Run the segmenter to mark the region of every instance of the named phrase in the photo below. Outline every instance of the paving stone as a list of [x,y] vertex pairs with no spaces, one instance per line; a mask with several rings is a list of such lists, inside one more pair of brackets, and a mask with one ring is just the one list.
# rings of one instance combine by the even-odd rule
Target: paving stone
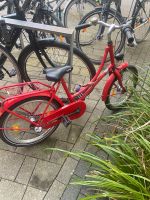
[[93,123],[99,120],[101,116],[101,112],[97,109],[94,109],[94,110],[91,115],[89,119],[89,122]]
[[95,88],[89,96],[89,99],[95,100],[96,101],[100,99],[101,97],[101,90],[96,88],[96,90]]
[[85,102],[87,106],[86,111],[91,112],[93,111],[97,103],[98,102],[90,99],[86,99]]
[[14,180],[24,160],[24,156],[14,153],[8,151],[0,150],[0,177],[5,178],[10,180]]
[[85,161],[81,160],[80,160],[74,172],[74,174],[78,176],[79,177],[84,177],[87,173],[89,169],[91,164]]
[[[53,151],[51,156],[50,161],[51,162],[58,164],[63,164],[64,160],[65,162],[66,156],[63,152],[56,151]],[[58,141],[57,140],[55,147],[55,148],[64,149],[62,150],[67,150],[69,151],[73,146],[74,145],[66,142]]]
[[89,118],[91,114],[92,113],[86,112],[81,116],[81,117],[73,121],[72,124],[79,125],[83,127],[84,127]]
[[8,150],[12,152],[14,152],[16,149],[16,147],[11,146],[5,143],[1,140],[0,141],[0,149],[4,150]]
[[81,151],[85,150],[85,149],[87,145],[87,141],[85,139],[79,138],[73,148],[72,151]]
[[71,177],[74,172],[75,168],[77,165],[78,161],[77,161],[72,158],[68,157],[66,161],[61,169],[61,170],[58,175],[57,178],[57,180],[61,182],[61,183],[68,184],[68,181],[69,183]]
[[89,143],[86,148],[85,151],[91,153],[92,154],[96,154],[97,150],[98,152],[97,147],[94,146]]
[[42,190],[47,191],[53,182],[59,171],[61,166],[56,164],[52,163],[46,161],[38,160],[38,162],[34,170],[30,180],[29,185],[39,189]]
[[37,159],[29,157],[26,157],[20,170],[15,181],[19,183],[26,184],[27,184],[29,180],[34,168],[37,161]]
[[23,185],[17,183],[2,179],[0,182],[0,199],[3,200],[21,200],[25,191],[26,187],[27,186]]
[[90,139],[90,135],[92,135],[98,122],[96,121],[95,123],[87,122],[83,129],[81,135],[80,133],[80,138],[85,139],[83,140],[89,141]]
[[37,158],[41,159],[46,160],[48,161],[50,158],[51,153],[50,151],[46,151],[46,149],[51,147],[51,148],[55,146],[56,140],[54,138],[48,137],[45,141],[36,145],[28,147],[21,147],[17,148],[16,152],[20,153],[21,154]]
[[50,137],[56,140],[67,141],[68,140],[68,136],[70,132],[71,126],[71,125],[68,127],[67,128],[63,126],[65,125],[61,124],[60,123],[58,130],[57,128],[57,132],[56,130],[53,135]]
[[[78,196],[80,189],[81,186],[73,185],[68,185],[68,186],[63,194],[61,198],[61,200],[66,200],[67,199],[72,200],[76,200]],[[77,179],[77,176],[73,176],[71,180],[72,183],[73,181],[73,180]]]
[[102,99],[100,99],[97,104],[96,106],[96,110],[97,108],[100,112],[104,112],[103,111],[106,107],[104,102],[102,101],[100,100]]
[[82,131],[83,127],[75,125],[72,125],[71,128],[69,135],[68,133],[68,137],[67,141],[71,143],[75,143],[80,135]]
[[23,198],[23,200],[43,200],[43,199],[46,194],[46,192],[40,190],[30,187],[28,187]]
[[102,150],[97,150],[99,151],[95,154],[100,158],[106,160],[108,159],[108,154]]
[[55,180],[49,190],[45,198],[43,199],[46,200],[60,200],[61,197],[66,187],[66,185],[63,185],[65,184],[58,182],[60,181]]
[[82,186],[81,190],[80,191],[81,194],[86,196],[92,194],[94,194],[94,191],[90,188],[92,187]]
[[78,196],[77,200],[80,200],[86,196],[82,194],[78,194],[80,195]]

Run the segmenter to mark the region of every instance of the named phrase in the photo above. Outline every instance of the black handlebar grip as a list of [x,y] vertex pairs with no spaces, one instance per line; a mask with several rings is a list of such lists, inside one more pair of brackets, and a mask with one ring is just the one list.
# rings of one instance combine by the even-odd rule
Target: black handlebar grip
[[90,27],[91,26],[93,26],[89,23],[87,23],[85,24],[78,25],[74,28],[77,30],[79,30]]
[[132,44],[134,41],[134,37],[132,33],[132,28],[128,27],[127,26],[124,30],[124,32],[127,38],[129,44]]

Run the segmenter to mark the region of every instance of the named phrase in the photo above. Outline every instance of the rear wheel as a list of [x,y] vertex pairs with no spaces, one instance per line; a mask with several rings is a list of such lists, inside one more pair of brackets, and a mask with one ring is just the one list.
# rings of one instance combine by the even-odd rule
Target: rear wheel
[[[20,118],[10,113],[6,112],[2,115],[0,123],[0,128],[4,128],[4,130],[0,130],[0,133],[2,140],[10,145],[15,146],[28,146],[36,144],[42,141],[52,134],[56,129],[57,129],[58,125],[53,126],[52,128],[46,129],[45,129],[41,127],[36,127],[31,123]],[[32,97],[19,102],[13,105],[10,109],[12,111],[26,118],[31,121],[38,121],[38,120],[43,113],[50,99],[47,97],[40,96],[42,97]],[[49,112],[57,109],[61,106],[55,101],[52,101],[50,105],[48,106],[47,111]]]
[[138,79],[138,74],[137,69],[133,66],[127,66],[129,67],[121,71],[122,75],[122,81],[124,88],[125,86],[126,92],[122,92],[122,89],[118,82],[119,81],[115,79],[112,83],[110,87],[108,92],[106,101],[105,102],[107,108],[111,110],[117,110],[121,108],[122,108],[127,105],[127,102],[128,100],[132,95],[136,87]]
[[[69,55],[70,49],[70,45],[64,43],[60,43],[56,41],[44,40],[43,41],[39,41],[38,45],[42,51],[41,51],[41,56],[47,68],[54,67],[59,67],[63,66],[68,65],[68,61],[70,54]],[[40,80],[48,83],[43,72],[44,67],[43,66],[37,57],[32,46],[30,45],[24,49],[20,55],[19,60],[19,65],[21,68],[23,77],[26,82],[37,80]],[[83,85],[87,83],[88,83],[88,81],[92,79],[95,74],[95,69],[93,65],[87,57],[86,55],[85,55],[80,51],[76,48],[74,48],[73,57],[73,69],[71,73],[72,85],[71,84],[73,90],[76,84]],[[43,55],[42,50],[44,52],[45,52],[48,57],[48,59]],[[69,75],[67,74],[66,73],[65,77],[68,82]]]

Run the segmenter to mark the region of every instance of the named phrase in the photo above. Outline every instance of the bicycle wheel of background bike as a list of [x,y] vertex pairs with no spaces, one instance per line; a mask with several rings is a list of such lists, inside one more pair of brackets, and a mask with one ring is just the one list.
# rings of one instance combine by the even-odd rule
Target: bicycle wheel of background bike
[[137,43],[139,43],[143,41],[147,36],[150,31],[150,1],[148,0],[143,0],[141,3],[142,7],[138,7],[134,17],[133,18],[133,22],[132,26],[134,29],[135,38]]
[[97,6],[96,1],[97,0],[74,0],[70,1],[65,10],[64,15],[64,23],[65,27],[74,28],[80,21],[85,15],[86,14],[92,10]]
[[0,86],[7,85],[14,83],[22,82],[21,74],[17,63],[15,59],[4,47],[0,45]]
[[117,110],[122,108],[126,106],[127,104],[128,99],[131,97],[137,85],[138,77],[138,73],[137,69],[133,66],[129,65],[131,66],[127,66],[129,67],[121,71],[122,75],[122,81],[124,88],[125,86],[126,92],[124,93],[122,92],[122,88],[120,86],[118,82],[115,78],[111,85],[108,92],[106,101],[105,102],[106,107],[111,110]]
[[[101,25],[97,25],[95,26],[91,26],[91,27],[76,31],[76,44],[78,48],[88,56],[93,63],[98,64],[100,63],[103,57],[105,46],[106,48],[107,42],[107,34],[108,28],[105,27]],[[94,17],[98,18],[99,20],[104,21],[110,24],[116,24],[120,25],[123,23],[123,19],[120,15],[120,14],[115,12],[114,10],[110,9],[109,12],[104,12],[102,15],[102,9],[100,8],[95,9],[95,10],[90,12],[86,15],[82,19],[79,24],[82,24],[87,23]],[[112,40],[114,43],[114,49],[115,53],[119,53],[122,49],[124,45],[124,38],[122,32],[119,30],[115,30],[112,34]],[[109,56],[108,59],[109,61]]]
[[[5,129],[4,130],[0,130],[1,138],[3,141],[10,145],[15,146],[28,146],[36,144],[42,141],[52,134],[58,127],[58,125],[56,125],[48,129],[45,129],[41,127],[36,127],[31,123],[20,118],[10,113],[6,112],[1,116],[0,127]],[[16,113],[32,121],[38,121],[41,115],[44,111],[49,101],[49,99],[50,98],[41,96],[42,97],[31,97],[21,101],[13,105],[10,109],[11,110]],[[47,110],[49,112],[55,110],[56,110],[61,107],[60,106],[57,101],[52,101]]]
[[[41,52],[41,56],[47,67],[47,68],[52,67],[58,67],[68,65],[68,63],[70,47],[68,44],[62,43],[57,42],[59,41],[42,40],[38,42],[38,45]],[[24,79],[27,82],[31,80],[40,80],[44,82],[49,83],[48,82],[45,77],[45,74],[43,74],[43,69],[44,69],[42,65],[38,59],[31,45],[28,45],[22,52],[20,55],[19,60],[19,66],[21,67],[21,71]],[[82,85],[88,83],[88,82],[95,74],[95,69],[93,65],[87,57],[86,55],[85,55],[76,48],[74,48],[73,59],[73,69],[71,73],[72,84],[72,88],[73,90],[75,85]],[[45,52],[48,57],[49,61],[44,56],[42,52],[43,51]],[[68,82],[69,74],[66,74],[65,77]]]

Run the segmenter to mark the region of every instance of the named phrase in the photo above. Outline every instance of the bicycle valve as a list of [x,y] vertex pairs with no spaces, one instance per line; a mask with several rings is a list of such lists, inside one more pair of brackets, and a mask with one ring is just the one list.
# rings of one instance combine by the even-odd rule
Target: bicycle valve
[[94,17],[90,20],[91,24],[96,25],[98,24],[98,18],[96,17]]

